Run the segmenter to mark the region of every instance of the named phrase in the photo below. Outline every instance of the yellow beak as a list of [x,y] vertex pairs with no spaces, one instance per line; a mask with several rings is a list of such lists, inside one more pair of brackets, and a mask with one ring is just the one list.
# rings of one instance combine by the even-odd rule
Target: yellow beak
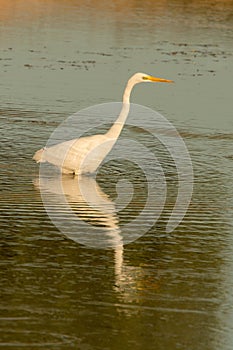
[[170,83],[174,83],[174,81],[166,79],[156,77],[150,76],[149,75],[148,80],[149,80],[153,82],[161,82]]

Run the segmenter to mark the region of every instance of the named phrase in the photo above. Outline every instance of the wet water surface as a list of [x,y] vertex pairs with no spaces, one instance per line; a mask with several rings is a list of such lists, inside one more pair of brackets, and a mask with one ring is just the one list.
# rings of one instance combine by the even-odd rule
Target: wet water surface
[[[1,138],[0,159],[0,177],[1,285],[0,346],[4,349],[155,349],[214,349],[231,350],[233,345],[233,238],[232,202],[233,194],[233,162],[232,75],[233,1],[143,1],[98,2],[52,1],[27,1],[9,2],[0,0],[0,62],[1,66],[0,123]],[[194,173],[194,190],[189,209],[182,223],[171,233],[166,233],[166,225],[177,196],[178,183],[174,164],[164,148],[152,140],[144,140],[145,134],[134,128],[126,128],[122,136],[128,135],[138,142],[146,142],[149,149],[154,150],[166,175],[168,193],[166,203],[160,218],[147,234],[130,244],[113,249],[91,249],[62,234],[49,219],[40,195],[39,168],[32,160],[34,152],[44,146],[53,130],[70,115],[86,107],[105,102],[120,101],[125,82],[135,71],[142,71],[176,81],[172,86],[142,84],[133,91],[132,101],[149,107],[160,112],[172,122],[183,137],[191,155]],[[145,203],[146,178],[130,161],[134,151],[125,148],[123,160],[112,160],[102,167],[97,177],[98,192],[109,208],[98,215],[83,204],[74,179],[70,177],[63,178],[63,188],[74,213],[80,215],[90,223],[120,235],[120,227],[132,216],[137,215]],[[114,210],[117,181],[126,179],[134,184],[134,196],[130,206],[116,214]],[[92,116],[86,116],[85,123],[92,125]],[[152,122],[149,132],[156,132],[156,126]],[[89,179],[88,186],[92,189],[94,179]]]

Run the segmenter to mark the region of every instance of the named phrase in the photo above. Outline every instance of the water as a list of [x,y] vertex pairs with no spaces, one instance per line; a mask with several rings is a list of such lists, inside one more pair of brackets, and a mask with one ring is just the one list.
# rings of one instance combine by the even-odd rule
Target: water
[[[157,1],[85,2],[61,1],[9,2],[1,0],[0,62],[1,66],[0,123],[1,134],[0,165],[1,195],[0,199],[1,261],[1,303],[0,344],[3,349],[134,349],[232,349],[233,300],[232,247],[233,169],[232,73],[233,1]],[[173,86],[137,85],[132,96],[132,101],[149,107],[160,112],[174,124],[187,144],[192,158],[195,179],[193,197],[187,214],[177,229],[171,234],[166,233],[165,226],[177,193],[177,180],[164,149],[159,149],[162,167],[167,170],[169,195],[161,218],[148,233],[133,243],[117,249],[99,250],[88,248],[61,234],[47,216],[37,186],[39,168],[31,159],[35,151],[43,146],[54,129],[72,113],[95,104],[120,100],[126,80],[136,71],[143,71],[176,81]],[[97,178],[101,190],[114,204],[117,181],[125,177],[137,185],[133,206],[112,221],[117,225],[139,209],[145,199],[143,187],[145,180],[130,164],[111,161],[103,168]],[[137,140],[145,137],[135,130],[125,130]]]

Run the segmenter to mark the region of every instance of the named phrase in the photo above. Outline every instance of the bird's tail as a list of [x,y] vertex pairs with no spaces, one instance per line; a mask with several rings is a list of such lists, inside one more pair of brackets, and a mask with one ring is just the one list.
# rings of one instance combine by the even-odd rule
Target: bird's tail
[[43,148],[39,150],[34,154],[33,159],[34,160],[38,163],[45,162],[45,160],[43,160],[43,158],[44,148]]

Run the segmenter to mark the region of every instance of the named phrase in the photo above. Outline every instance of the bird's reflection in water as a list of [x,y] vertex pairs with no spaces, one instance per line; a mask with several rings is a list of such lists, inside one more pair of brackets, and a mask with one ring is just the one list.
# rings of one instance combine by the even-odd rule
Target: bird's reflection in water
[[[100,187],[94,178],[89,176],[75,177],[64,175],[62,176],[56,175],[50,176],[42,176],[34,181],[35,186],[39,188],[43,199],[46,204],[46,209],[53,223],[69,238],[76,242],[95,248],[112,248],[114,251],[114,262],[115,278],[114,289],[126,303],[138,298],[138,293],[141,293],[141,289],[137,286],[145,283],[145,278],[143,269],[138,266],[129,266],[124,260],[124,244],[115,205],[111,199]],[[48,199],[50,203],[48,206]]]
[[[124,263],[124,247],[115,204],[101,188],[93,177],[87,176],[78,177],[53,175],[39,178],[34,181],[34,185],[39,188],[43,199],[46,197],[46,204],[50,199],[50,206],[46,205],[46,209],[50,217],[57,227],[69,238],[76,242],[81,243],[96,248],[110,248],[114,249],[115,290],[127,301],[132,301],[137,293],[136,285],[142,274],[141,268],[130,266]],[[74,225],[70,223],[73,221]]]
[[111,199],[102,190],[94,178],[89,176],[85,176],[73,177],[68,175],[58,176],[60,175],[42,176],[34,182],[35,186],[39,188],[47,211],[54,224],[69,238],[79,243],[95,248],[104,248],[120,246],[123,244],[119,226],[119,221],[117,215],[115,206]]
[[[109,197],[99,186],[94,177],[88,176],[84,176],[74,177],[66,175],[60,176],[56,174],[51,176],[42,176],[34,181],[34,185],[39,188],[43,199],[46,199],[46,209],[50,217],[57,227],[69,238],[79,243],[82,243],[95,248],[113,248],[115,255],[115,268],[116,284],[120,283],[123,261],[123,241],[119,225],[119,221],[114,203]],[[50,205],[48,207],[48,197]],[[76,225],[75,230],[74,228],[74,222]],[[67,223],[63,225],[64,220]]]

